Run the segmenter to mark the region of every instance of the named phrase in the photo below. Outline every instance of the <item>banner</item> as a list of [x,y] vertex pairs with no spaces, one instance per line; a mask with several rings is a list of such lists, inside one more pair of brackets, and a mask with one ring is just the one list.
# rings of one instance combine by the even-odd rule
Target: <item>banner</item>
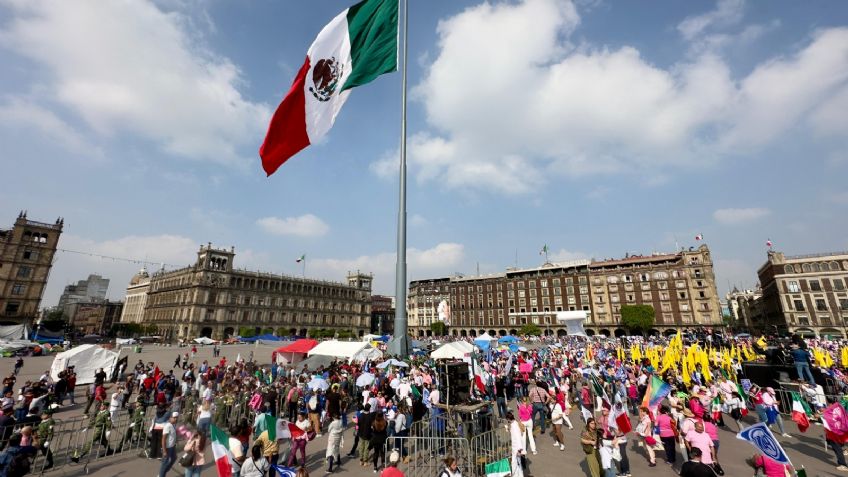
[[765,423],[761,422],[748,427],[737,434],[737,439],[743,440],[749,442],[765,456],[781,464],[791,464],[790,460],[780,444],[776,439]]

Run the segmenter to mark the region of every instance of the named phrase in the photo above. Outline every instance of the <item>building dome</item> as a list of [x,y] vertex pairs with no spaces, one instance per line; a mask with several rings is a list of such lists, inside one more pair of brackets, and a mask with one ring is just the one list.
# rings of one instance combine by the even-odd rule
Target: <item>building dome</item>
[[133,276],[130,282],[130,285],[137,285],[142,282],[147,280],[150,278],[146,268],[142,268],[138,273]]

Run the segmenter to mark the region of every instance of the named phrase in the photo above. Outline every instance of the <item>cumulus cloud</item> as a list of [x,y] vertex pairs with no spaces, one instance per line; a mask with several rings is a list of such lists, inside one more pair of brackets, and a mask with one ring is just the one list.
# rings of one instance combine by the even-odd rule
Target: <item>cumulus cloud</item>
[[581,260],[590,258],[588,255],[582,252],[575,251],[571,251],[564,249],[559,250],[549,254],[550,261],[554,263],[565,263],[570,262],[576,260]]
[[[653,177],[659,170],[667,175],[677,169],[699,167],[754,148],[765,147],[793,127],[806,124],[825,133],[836,134],[833,124],[848,124],[848,110],[828,105],[826,100],[848,85],[848,27],[820,30],[798,50],[759,63],[748,76],[735,77],[719,53],[707,51],[664,68],[653,64],[632,46],[611,48],[586,42],[576,46],[569,40],[581,21],[572,3],[559,0],[527,0],[519,2],[484,3],[439,22],[437,50],[412,96],[424,106],[428,128],[409,136],[409,169],[419,182],[433,182],[445,188],[515,194],[528,194],[555,177],[614,173]],[[371,165],[374,172],[385,177],[396,177],[397,152],[393,150]],[[701,31],[736,17],[724,13],[685,31]],[[498,51],[497,55],[480,54],[485,51]]]
[[186,17],[175,11],[164,11],[151,1],[117,2],[56,2],[36,1],[6,1],[11,17],[0,34],[0,45],[36,62],[44,68],[45,103],[59,104],[80,116],[96,133],[108,137],[127,131],[153,142],[170,154],[193,159],[231,163],[240,159],[239,148],[256,142],[270,113],[267,105],[254,103],[244,98],[239,89],[244,82],[239,68],[228,59],[214,54],[206,48]]
[[754,221],[772,214],[770,210],[766,208],[753,207],[751,208],[725,208],[714,211],[713,216],[717,222],[728,225],[732,225]]
[[0,104],[0,123],[5,128],[17,128],[18,133],[28,130],[38,131],[42,136],[50,139],[54,142],[70,151],[82,154],[88,157],[101,158],[103,154],[102,150],[92,145],[77,131],[52,111],[32,102],[13,97]]
[[[395,280],[396,254],[392,252],[384,252],[372,255],[364,255],[354,258],[345,259],[323,258],[311,259],[308,264],[310,275],[323,276],[336,279],[343,279],[348,272],[374,273],[374,288],[376,293],[387,294],[395,294]],[[456,243],[440,243],[429,249],[407,248],[408,278],[409,280],[440,275],[447,275],[455,271],[456,266],[460,264],[464,257],[464,245]]]
[[677,30],[682,34],[685,39],[690,40],[702,34],[709,29],[715,27],[722,27],[738,23],[743,17],[745,4],[744,0],[719,0],[716,5],[715,9],[706,13],[687,17],[677,26]]
[[323,220],[312,214],[307,214],[296,217],[279,218],[277,217],[267,217],[257,220],[257,225],[267,232],[275,235],[305,237],[319,237],[327,234],[330,228]]

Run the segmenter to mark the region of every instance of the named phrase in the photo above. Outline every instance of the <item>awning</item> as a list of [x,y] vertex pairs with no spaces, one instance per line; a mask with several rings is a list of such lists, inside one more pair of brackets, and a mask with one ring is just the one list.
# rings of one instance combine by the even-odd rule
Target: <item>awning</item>
[[307,353],[318,345],[318,341],[311,339],[299,339],[294,342],[286,346],[281,347],[275,350],[278,353]]

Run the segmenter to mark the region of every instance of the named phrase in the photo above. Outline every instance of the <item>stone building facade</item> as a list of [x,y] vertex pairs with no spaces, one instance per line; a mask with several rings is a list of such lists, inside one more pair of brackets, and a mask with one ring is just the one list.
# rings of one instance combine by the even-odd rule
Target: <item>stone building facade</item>
[[109,333],[114,323],[117,323],[121,315],[124,304],[122,302],[102,301],[88,303],[82,302],[76,302],[68,305],[69,308],[73,308],[73,313],[70,317],[70,325],[76,330],[84,335],[93,334],[104,336]]
[[452,310],[450,333],[459,336],[474,336],[487,332],[493,335],[514,334],[525,324],[536,324],[547,335],[566,335],[566,326],[556,321],[557,311],[585,312],[587,317],[584,326],[588,334],[597,334],[621,336],[628,333],[621,324],[620,306],[628,304],[648,304],[655,309],[655,326],[651,333],[669,333],[681,327],[718,326],[722,324],[720,307],[709,249],[704,246],[672,254],[658,254],[597,261],[580,260],[559,264],[548,263],[540,267],[524,269],[509,269],[502,273],[482,276],[454,277],[415,281],[410,284],[408,311],[410,329],[418,336],[429,335],[432,319],[438,319],[437,306],[442,297],[447,296]]
[[42,297],[49,275],[64,223],[61,217],[51,224],[29,220],[25,211],[21,211],[11,229],[0,229],[0,324],[32,324],[37,317]]
[[100,302],[106,300],[110,280],[99,275],[95,274],[90,274],[87,279],[79,281],[75,284],[65,286],[64,290],[59,299],[58,307],[63,309],[68,305],[75,303],[88,302]]
[[150,276],[146,268],[142,268],[137,274],[133,276],[126,290],[124,305],[120,319],[120,323],[132,323],[141,324],[144,317],[144,312],[147,302],[148,292],[150,288]]
[[394,297],[381,295],[372,295],[370,332],[376,334],[392,334],[394,329],[395,308],[394,301]]
[[762,297],[762,292],[761,288],[740,290],[735,287],[730,291],[726,295],[728,310],[732,325],[737,328],[743,330],[753,331],[760,328],[765,319]]
[[[158,333],[168,340],[191,339],[200,336],[222,339],[237,335],[241,328],[253,328],[254,333],[275,333],[279,335],[307,335],[310,330],[344,330],[360,336],[366,333],[370,327],[371,287],[374,276],[357,272],[349,274],[345,283],[309,279],[236,269],[234,265],[235,249],[214,249],[211,244],[200,247],[195,264],[182,269],[154,273],[149,279],[141,324],[158,326]],[[144,278],[140,279],[127,290],[142,293]],[[135,319],[136,314],[126,314],[126,320]]]
[[763,331],[787,331],[800,334],[804,336],[825,335],[836,337],[846,336],[848,329],[848,252],[839,252],[791,256],[775,251],[769,251],[766,263],[757,271],[761,286],[764,315]]

